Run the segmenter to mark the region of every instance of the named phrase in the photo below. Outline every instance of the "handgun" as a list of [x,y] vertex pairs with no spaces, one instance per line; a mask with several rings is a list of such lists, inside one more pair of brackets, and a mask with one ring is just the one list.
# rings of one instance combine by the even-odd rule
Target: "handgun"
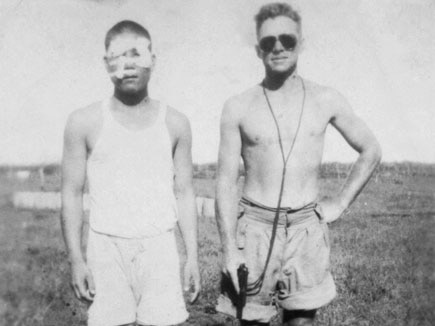
[[246,303],[247,289],[247,284],[249,271],[245,264],[242,264],[238,267],[237,272],[239,288],[239,293],[237,301],[237,319],[241,320],[243,311],[243,309]]

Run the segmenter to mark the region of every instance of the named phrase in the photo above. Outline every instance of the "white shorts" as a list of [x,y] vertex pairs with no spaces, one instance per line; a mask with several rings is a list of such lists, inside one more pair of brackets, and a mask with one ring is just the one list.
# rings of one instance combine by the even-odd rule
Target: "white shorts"
[[110,326],[121,325],[135,322],[144,325],[171,325],[181,323],[187,319],[188,315],[185,305],[181,285],[179,260],[174,232],[170,231],[156,237],[140,239],[133,239],[121,238],[98,233],[90,229],[87,250],[87,261],[95,282],[96,294],[93,302],[88,309],[88,326]]

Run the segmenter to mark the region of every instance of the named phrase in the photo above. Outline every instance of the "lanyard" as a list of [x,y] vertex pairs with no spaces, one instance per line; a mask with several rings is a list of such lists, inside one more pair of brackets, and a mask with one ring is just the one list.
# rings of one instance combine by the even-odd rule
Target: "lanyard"
[[283,162],[283,168],[280,189],[277,206],[272,229],[272,233],[269,246],[269,249],[264,268],[261,274],[258,279],[254,282],[248,285],[247,293],[251,296],[259,293],[262,287],[267,268],[270,260],[274,244],[279,217],[280,213],[281,203],[284,187],[286,173],[287,163],[289,159],[291,153],[294,147],[296,139],[299,133],[300,128],[305,104],[306,94],[306,90],[305,85],[303,79],[299,77],[302,85],[303,93],[302,103],[301,107],[296,131],[287,155],[285,155],[282,140],[282,138],[277,118],[276,117],[271,105],[264,86],[264,81],[262,85],[264,95],[269,108],[273,118],[277,131],[279,144]]

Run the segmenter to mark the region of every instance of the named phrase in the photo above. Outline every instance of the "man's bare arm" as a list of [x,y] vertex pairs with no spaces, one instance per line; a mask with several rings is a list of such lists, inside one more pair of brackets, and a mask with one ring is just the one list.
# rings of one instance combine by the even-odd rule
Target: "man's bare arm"
[[184,241],[187,253],[187,260],[184,271],[184,285],[185,291],[189,290],[191,280],[193,281],[194,289],[189,301],[194,302],[197,298],[200,291],[200,277],[198,263],[198,233],[195,197],[193,185],[193,171],[191,151],[192,141],[190,125],[186,117],[173,110],[174,119],[170,119],[170,129],[177,131],[176,142],[174,154],[175,182],[175,191],[179,215],[179,225]]
[[81,242],[83,219],[83,207],[82,203],[86,172],[86,142],[80,115],[76,112],[71,115],[66,126],[64,136],[64,144],[62,164],[62,181],[61,194],[62,198],[61,219],[63,234],[67,249],[68,257],[71,265],[72,277],[72,285],[76,296],[80,299],[92,300],[95,291],[92,277],[86,266],[81,250]]
[[224,272],[230,276],[237,291],[239,291],[237,276],[237,269],[244,260],[239,253],[236,244],[237,211],[237,185],[242,143],[239,125],[239,120],[236,113],[238,107],[237,102],[233,100],[229,100],[225,105],[222,114],[220,128],[220,139],[218,163],[216,193],[216,217],[223,248],[223,266]]
[[333,213],[329,214],[325,211],[331,209],[322,205],[327,221],[333,221],[352,203],[367,183],[376,167],[379,163],[381,159],[381,149],[379,144],[374,135],[363,121],[358,117],[354,113],[345,99],[340,94],[336,93],[332,102],[334,113],[331,119],[331,123],[340,133],[351,147],[359,153],[359,157],[353,166],[349,175],[336,199],[336,203],[340,206],[341,210],[338,215]]

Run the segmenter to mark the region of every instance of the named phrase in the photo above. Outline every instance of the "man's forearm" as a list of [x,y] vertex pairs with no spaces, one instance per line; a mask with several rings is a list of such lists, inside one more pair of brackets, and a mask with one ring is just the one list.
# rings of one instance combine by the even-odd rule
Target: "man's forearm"
[[225,254],[237,247],[235,238],[237,223],[237,184],[231,184],[218,181],[216,193],[216,218],[224,253]]
[[64,239],[66,245],[68,257],[71,262],[83,260],[83,256],[81,250],[81,241],[83,221],[83,212],[82,195],[75,194],[73,195],[63,194],[62,197],[61,222]]
[[355,200],[358,195],[362,190],[369,180],[375,169],[379,163],[381,159],[381,150],[378,144],[374,145],[368,150],[362,152],[352,168],[348,178],[343,186],[339,196],[340,205],[344,208],[347,208]]
[[197,260],[198,258],[198,245],[197,247],[198,234],[197,219],[196,206],[194,193],[192,189],[177,193],[177,203],[179,215],[179,225],[184,241],[186,249],[188,259],[192,259]]

